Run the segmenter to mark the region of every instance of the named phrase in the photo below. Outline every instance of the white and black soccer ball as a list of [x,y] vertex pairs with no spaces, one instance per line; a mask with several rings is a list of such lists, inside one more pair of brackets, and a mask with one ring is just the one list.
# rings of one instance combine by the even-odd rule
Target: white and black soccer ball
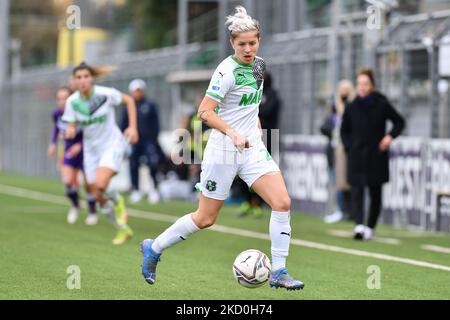
[[243,286],[249,288],[256,288],[264,284],[269,278],[271,270],[271,263],[268,257],[262,252],[258,250],[254,249],[250,249],[240,253],[236,258],[233,265],[233,274],[238,283]]

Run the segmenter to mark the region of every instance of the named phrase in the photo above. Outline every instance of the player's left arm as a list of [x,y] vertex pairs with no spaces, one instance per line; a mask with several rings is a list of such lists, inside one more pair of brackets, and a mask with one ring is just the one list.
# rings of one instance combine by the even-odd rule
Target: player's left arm
[[128,119],[128,126],[129,127],[124,130],[124,135],[129,137],[130,141],[128,141],[132,144],[133,144],[137,143],[139,138],[137,128],[137,116],[136,105],[133,98],[131,96],[124,94],[122,94],[122,99],[121,103],[125,105],[127,109]]
[[68,125],[65,131],[65,139],[71,139],[75,138],[77,132],[76,128],[77,124],[77,121],[74,109],[73,108],[70,98],[66,101],[66,105],[61,119],[65,122],[69,124]]

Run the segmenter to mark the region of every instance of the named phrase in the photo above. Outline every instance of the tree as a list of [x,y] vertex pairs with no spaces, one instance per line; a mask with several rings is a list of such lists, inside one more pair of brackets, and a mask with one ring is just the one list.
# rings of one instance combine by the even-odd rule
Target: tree
[[56,59],[57,42],[58,32],[58,17],[64,14],[64,3],[70,3],[70,1],[62,1],[42,0],[38,2],[26,0],[17,0],[11,1],[10,16],[10,23],[11,37],[20,40],[21,44],[21,60],[23,66],[28,66],[54,63]]
[[177,16],[178,0],[129,0],[118,15],[118,19],[121,20],[130,21],[134,36],[134,50],[141,50],[161,47],[176,44],[174,43],[167,43],[166,38],[168,31],[177,27]]

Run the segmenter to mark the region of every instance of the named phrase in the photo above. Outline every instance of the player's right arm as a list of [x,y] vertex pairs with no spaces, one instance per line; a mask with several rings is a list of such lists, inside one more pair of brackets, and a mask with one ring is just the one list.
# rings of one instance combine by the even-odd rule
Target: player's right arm
[[65,135],[65,139],[71,139],[75,138],[77,132],[76,123],[77,121],[75,112],[71,102],[72,100],[69,96],[69,100],[68,98],[66,104],[64,111],[64,113],[62,116],[62,121],[68,123],[67,130],[66,128]]
[[244,148],[249,148],[250,144],[246,137],[242,135],[229,125],[222,120],[218,114],[214,112],[217,105],[222,101],[233,86],[235,82],[232,72],[223,66],[219,66],[215,71],[212,77],[205,95],[198,109],[198,118],[210,127],[215,129],[228,136],[232,141],[239,152],[243,152]]
[[218,104],[216,100],[213,99],[206,95],[203,99],[198,109],[198,117],[206,124],[210,127],[218,130],[229,137],[232,141],[235,147],[241,152],[246,148],[250,148],[250,144],[247,138],[239,133],[233,128],[222,120],[219,115],[214,112],[214,110]]

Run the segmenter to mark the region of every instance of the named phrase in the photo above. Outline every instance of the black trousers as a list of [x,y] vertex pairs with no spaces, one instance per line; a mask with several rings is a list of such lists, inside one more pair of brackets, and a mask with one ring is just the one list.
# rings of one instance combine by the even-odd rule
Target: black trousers
[[152,144],[136,144],[132,146],[132,151],[129,159],[130,167],[129,166],[130,172],[131,182],[133,190],[139,190],[139,168],[141,164],[141,159],[145,157],[145,163],[149,166],[151,178],[156,188],[158,185],[157,174],[159,170],[159,166],[161,162],[161,156],[157,146]]
[[[368,219],[367,226],[371,228],[375,228],[377,224],[377,221],[381,211],[382,197],[382,185],[378,185],[374,186],[367,186],[369,192],[370,198],[369,215]],[[364,224],[364,207],[364,200],[365,190],[366,186],[351,186],[351,207],[352,215],[355,220],[355,224]]]

